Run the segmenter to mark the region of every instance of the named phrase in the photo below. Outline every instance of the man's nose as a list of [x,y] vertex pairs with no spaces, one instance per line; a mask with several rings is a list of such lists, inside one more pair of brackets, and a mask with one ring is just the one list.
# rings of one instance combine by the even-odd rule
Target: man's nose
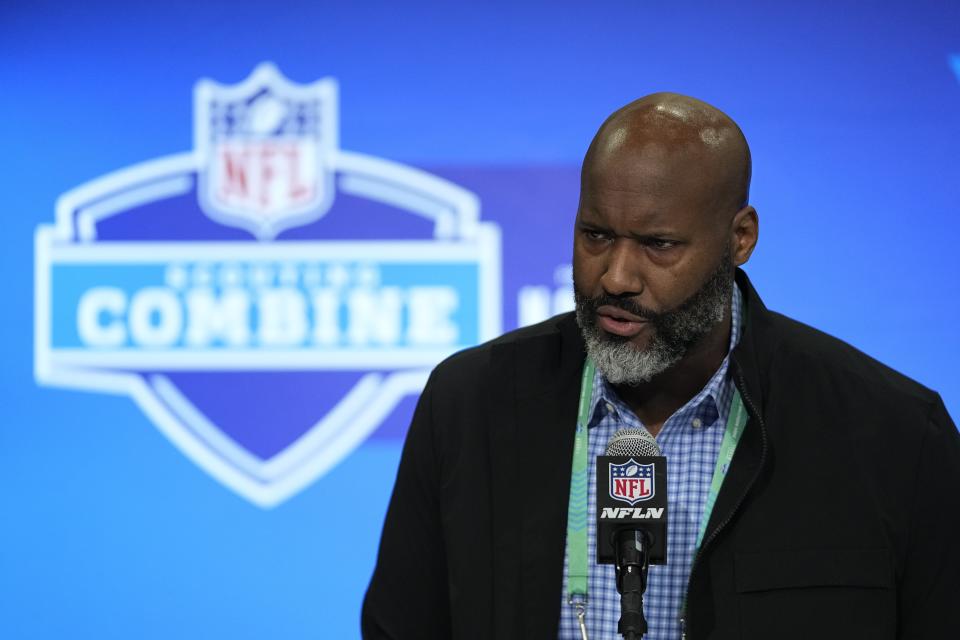
[[610,248],[605,271],[601,279],[601,285],[607,294],[614,296],[633,296],[642,294],[644,286],[641,271],[641,254],[631,240],[624,238],[617,238]]

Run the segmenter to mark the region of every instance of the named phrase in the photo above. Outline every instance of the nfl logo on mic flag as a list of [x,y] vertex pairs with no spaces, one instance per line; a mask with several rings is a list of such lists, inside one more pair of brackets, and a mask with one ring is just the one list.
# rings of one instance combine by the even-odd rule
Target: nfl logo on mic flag
[[640,464],[632,460],[623,464],[610,464],[609,474],[610,484],[609,488],[611,497],[634,505],[639,502],[653,498],[655,490],[654,464]]
[[68,191],[57,202],[55,224],[38,227],[35,237],[35,377],[39,384],[129,396],[176,447],[219,482],[259,507],[273,507],[309,486],[361,444],[407,396],[420,392],[432,366],[451,353],[495,337],[501,330],[500,232],[494,224],[479,220],[479,198],[456,184],[409,166],[338,148],[337,83],[331,77],[298,85],[266,62],[235,86],[202,79],[194,90],[194,150],[129,166]]

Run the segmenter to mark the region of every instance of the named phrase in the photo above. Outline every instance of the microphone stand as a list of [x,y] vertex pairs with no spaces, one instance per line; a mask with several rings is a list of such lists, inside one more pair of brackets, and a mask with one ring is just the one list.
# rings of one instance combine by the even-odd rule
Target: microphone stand
[[621,595],[621,615],[618,625],[618,631],[625,640],[640,640],[647,631],[647,624],[643,614],[642,597],[646,586],[648,567],[648,551],[650,543],[644,532],[634,529],[622,529],[615,534],[614,544],[616,555],[616,578],[617,588]]

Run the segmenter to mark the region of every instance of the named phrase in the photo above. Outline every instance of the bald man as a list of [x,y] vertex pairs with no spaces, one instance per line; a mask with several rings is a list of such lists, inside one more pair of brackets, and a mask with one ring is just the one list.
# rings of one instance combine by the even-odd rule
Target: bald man
[[[582,638],[568,579],[571,554],[585,552],[566,537],[575,426],[584,396],[590,480],[612,434],[625,427],[643,428],[655,437],[668,461],[668,563],[651,567],[644,605],[649,639],[960,638],[960,553],[960,438],[938,395],[838,340],[766,309],[743,270],[758,240],[758,215],[748,201],[752,159],[742,132],[728,116],[701,101],[674,94],[654,94],[627,105],[603,123],[584,160],[574,235],[575,311],[456,355],[436,367],[420,399],[407,439],[361,621],[365,638]],[[595,564],[595,531],[591,521],[587,531],[588,576],[583,620],[590,638],[616,638],[619,604],[612,566]],[[588,514],[594,511],[596,487],[590,486]]]

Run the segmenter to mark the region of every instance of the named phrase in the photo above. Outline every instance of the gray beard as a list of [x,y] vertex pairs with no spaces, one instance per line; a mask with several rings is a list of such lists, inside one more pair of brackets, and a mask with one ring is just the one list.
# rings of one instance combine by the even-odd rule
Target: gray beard
[[[595,298],[583,296],[575,282],[576,317],[586,344],[587,353],[603,376],[611,383],[635,386],[648,381],[679,362],[690,348],[698,342],[722,321],[731,302],[733,282],[731,257],[728,251],[715,270],[700,289],[673,310],[657,313],[639,306],[631,299],[603,295]],[[644,318],[652,324],[653,335],[645,349],[638,349],[625,338],[604,333],[596,324],[596,309],[604,305],[612,305]]]

